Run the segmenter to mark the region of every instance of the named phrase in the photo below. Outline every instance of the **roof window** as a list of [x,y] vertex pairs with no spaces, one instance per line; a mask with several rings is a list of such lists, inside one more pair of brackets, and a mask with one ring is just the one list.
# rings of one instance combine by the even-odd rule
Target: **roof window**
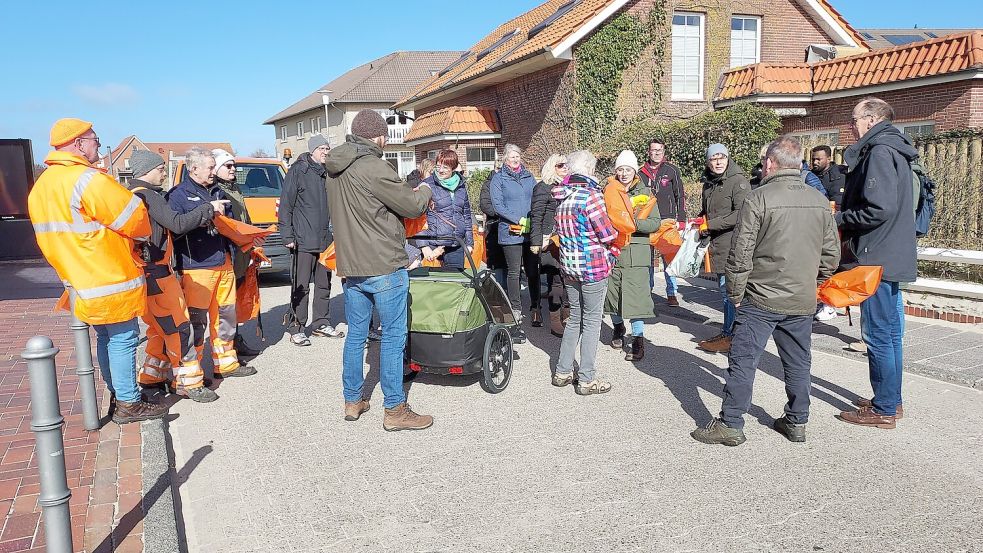
[[529,30],[527,38],[531,39],[551,24],[574,8],[582,2],[582,0],[571,0],[558,7],[556,11],[543,21]]
[[476,61],[480,60],[505,43],[510,40],[518,34],[521,30],[517,28],[512,32],[504,35],[492,44],[477,54]]
[[459,58],[443,69],[436,74],[439,76],[443,76],[459,65],[471,55],[471,51],[465,51]]

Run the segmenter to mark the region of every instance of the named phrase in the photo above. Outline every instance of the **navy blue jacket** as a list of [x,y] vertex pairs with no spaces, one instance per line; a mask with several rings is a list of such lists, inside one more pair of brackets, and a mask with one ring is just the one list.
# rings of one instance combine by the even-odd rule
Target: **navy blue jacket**
[[[178,271],[193,269],[205,269],[221,267],[225,263],[226,255],[232,255],[234,244],[218,233],[210,221],[204,226],[198,227],[183,235],[174,237],[174,248],[176,267]],[[228,199],[219,186],[215,185],[207,188],[194,182],[189,176],[185,176],[184,180],[167,194],[168,204],[178,213],[188,213],[211,201]],[[226,206],[225,215],[232,217],[232,207]]]
[[[464,176],[459,174],[461,181],[453,193],[438,183],[436,175],[432,175],[422,182],[431,186],[432,194],[432,199],[427,211],[427,223],[428,227],[424,234],[429,235],[456,236],[462,239],[468,247],[473,247],[473,218]],[[434,247],[441,246],[458,246],[457,242],[446,240],[421,240],[416,243],[417,247],[429,246]]]
[[504,165],[500,170],[494,173],[491,179],[489,187],[489,193],[494,210],[503,223],[498,225],[498,242],[502,245],[510,245],[519,244],[529,240],[529,235],[519,235],[511,234],[509,230],[509,224],[518,224],[523,217],[529,217],[531,209],[532,195],[537,182],[531,173],[522,166],[517,174]]

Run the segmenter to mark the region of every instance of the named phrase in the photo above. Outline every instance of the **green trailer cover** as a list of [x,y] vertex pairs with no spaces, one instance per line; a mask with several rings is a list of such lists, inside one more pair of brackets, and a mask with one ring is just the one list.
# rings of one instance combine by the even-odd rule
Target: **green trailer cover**
[[452,334],[469,331],[479,328],[488,321],[484,308],[471,285],[468,277],[462,274],[445,273],[428,278],[411,278],[410,283],[409,313],[410,319],[410,332],[416,332],[442,334]]

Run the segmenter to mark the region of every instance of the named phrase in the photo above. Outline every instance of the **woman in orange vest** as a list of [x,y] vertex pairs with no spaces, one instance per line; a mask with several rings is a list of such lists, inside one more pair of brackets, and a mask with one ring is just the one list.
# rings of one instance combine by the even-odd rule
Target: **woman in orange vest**
[[40,249],[63,281],[73,289],[74,300],[72,308],[78,318],[94,327],[97,337],[97,357],[101,373],[112,395],[110,408],[114,422],[120,424],[162,417],[167,411],[167,405],[143,402],[136,380],[135,355],[140,333],[136,318],[145,310],[145,279],[134,255],[135,241],[146,241],[151,231],[148,214],[142,202],[107,174],[91,165],[98,160],[100,142],[90,123],[77,119],[61,119],[54,124],[50,133],[50,144],[56,149],[44,159],[48,167],[37,180],[28,198],[29,213]]

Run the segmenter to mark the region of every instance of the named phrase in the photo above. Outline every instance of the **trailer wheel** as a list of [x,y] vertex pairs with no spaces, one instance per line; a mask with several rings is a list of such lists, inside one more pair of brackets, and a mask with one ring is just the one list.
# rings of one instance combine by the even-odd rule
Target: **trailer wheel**
[[496,394],[504,390],[507,386],[511,377],[513,358],[513,344],[511,336],[507,328],[497,325],[493,325],[486,339],[483,358],[483,377],[481,383],[482,388],[489,393]]

